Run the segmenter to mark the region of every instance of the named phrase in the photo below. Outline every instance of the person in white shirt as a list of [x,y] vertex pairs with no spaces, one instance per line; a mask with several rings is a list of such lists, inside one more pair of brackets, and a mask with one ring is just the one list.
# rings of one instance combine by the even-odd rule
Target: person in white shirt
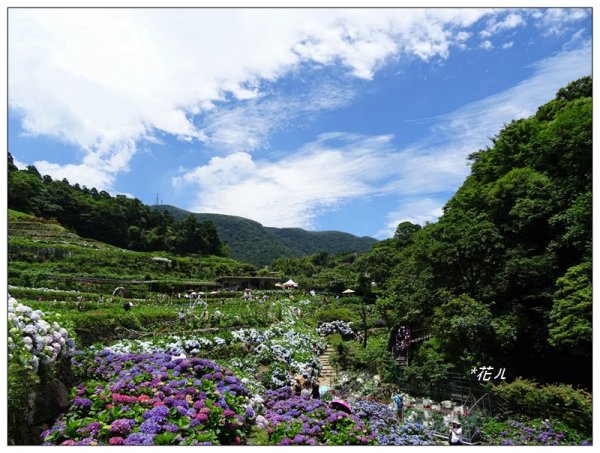
[[460,422],[456,421],[454,421],[450,424],[449,431],[449,445],[462,445],[462,430]]

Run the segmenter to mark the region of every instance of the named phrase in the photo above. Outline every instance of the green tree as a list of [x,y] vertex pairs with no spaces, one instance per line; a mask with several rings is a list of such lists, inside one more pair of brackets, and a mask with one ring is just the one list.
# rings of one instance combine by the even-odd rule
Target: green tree
[[8,207],[17,210],[32,214],[38,214],[38,201],[43,191],[43,187],[42,180],[37,176],[31,172],[19,171],[11,171],[8,177]]
[[549,338],[550,344],[563,352],[570,354],[591,358],[592,342],[592,262],[585,262],[569,268],[565,275],[557,280],[557,288],[552,309],[550,313]]
[[446,358],[447,363],[455,364],[458,370],[466,371],[478,364],[486,362],[489,357],[489,349],[494,340],[494,333],[492,325],[493,316],[488,307],[464,294],[458,297],[450,299],[435,310],[435,315],[432,321],[432,331],[435,337],[440,343],[440,347]]
[[472,212],[452,209],[446,212],[439,222],[431,225],[424,229],[416,249],[418,261],[427,263],[436,277],[437,285],[449,289],[455,294],[466,293],[474,297],[478,297],[492,290],[493,285],[504,246],[501,234],[485,212]]
[[422,228],[420,227],[422,226],[406,221],[400,223],[397,227],[393,238],[398,248],[402,248],[409,244],[413,235]]

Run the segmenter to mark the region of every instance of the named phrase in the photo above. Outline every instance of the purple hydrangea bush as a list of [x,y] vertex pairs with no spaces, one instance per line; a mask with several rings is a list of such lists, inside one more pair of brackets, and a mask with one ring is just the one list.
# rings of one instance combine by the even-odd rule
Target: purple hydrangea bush
[[377,401],[367,400],[361,400],[352,404],[353,413],[363,421],[367,421],[376,437],[378,445],[436,445],[439,443],[432,434],[423,425],[415,423],[405,423],[401,424],[392,410],[386,405]]
[[351,326],[352,322],[347,322],[340,320],[334,320],[334,321],[322,323],[316,330],[319,335],[324,336],[331,335],[336,333],[340,333],[343,338],[356,338],[356,334],[353,330]]
[[375,445],[375,436],[371,431],[368,424],[355,415],[334,409],[323,401],[294,396],[291,387],[283,387],[279,389],[268,391],[265,397],[265,415],[260,421],[267,430],[269,437],[269,445]]
[[75,358],[73,366],[84,367],[88,376],[87,380],[73,390],[71,407],[52,427],[41,434],[44,445],[233,445],[244,442],[254,422],[255,414],[247,391],[236,376],[229,370],[223,368],[209,360],[196,358],[186,359],[158,353],[150,354],[112,354],[106,351],[91,359],[86,356]]
[[591,445],[591,439],[587,439],[580,433],[570,428],[563,423],[546,419],[524,420],[501,420],[497,417],[486,420],[481,430],[481,435],[484,443],[488,445],[500,445],[504,446],[523,445],[536,445],[540,446],[559,445]]

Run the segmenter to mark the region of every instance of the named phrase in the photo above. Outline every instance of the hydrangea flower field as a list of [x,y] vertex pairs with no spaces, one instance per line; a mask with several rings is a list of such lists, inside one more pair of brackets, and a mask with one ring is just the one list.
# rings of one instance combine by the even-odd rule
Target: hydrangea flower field
[[[423,446],[445,444],[445,440],[419,423],[399,422],[388,401],[349,395],[350,411],[341,410],[328,401],[300,396],[293,389],[296,378],[311,368],[317,376],[322,372],[320,358],[327,346],[329,336],[355,337],[350,324],[339,320],[312,326],[300,321],[292,301],[276,301],[273,306],[279,317],[263,328],[221,328],[209,333],[186,332],[156,335],[146,338],[117,340],[109,344],[97,343],[87,347],[77,347],[77,339],[68,323],[62,325],[60,315],[32,309],[9,296],[9,360],[38,374],[61,361],[69,363],[77,379],[77,384],[71,388],[68,409],[40,434],[41,445],[79,446],[96,445],[148,446],[153,445],[384,445]],[[495,445],[531,444],[538,445],[580,444],[586,441],[545,422],[535,427],[513,420],[499,425],[492,420],[487,427],[487,437],[482,437],[484,443]]]

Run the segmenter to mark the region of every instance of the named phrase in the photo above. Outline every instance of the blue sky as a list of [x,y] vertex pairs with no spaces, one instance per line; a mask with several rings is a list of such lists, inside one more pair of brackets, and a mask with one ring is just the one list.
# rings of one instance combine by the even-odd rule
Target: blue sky
[[117,194],[123,193],[153,205],[156,199],[195,212],[213,212],[248,217],[270,226],[343,231],[380,238],[392,236],[397,224],[406,220],[422,224],[437,219],[444,205],[468,174],[467,155],[491,144],[490,140],[506,122],[530,115],[570,81],[592,73],[592,9],[527,8],[522,9],[343,9],[10,9],[9,14],[8,148],[20,167],[33,163],[43,174]]

